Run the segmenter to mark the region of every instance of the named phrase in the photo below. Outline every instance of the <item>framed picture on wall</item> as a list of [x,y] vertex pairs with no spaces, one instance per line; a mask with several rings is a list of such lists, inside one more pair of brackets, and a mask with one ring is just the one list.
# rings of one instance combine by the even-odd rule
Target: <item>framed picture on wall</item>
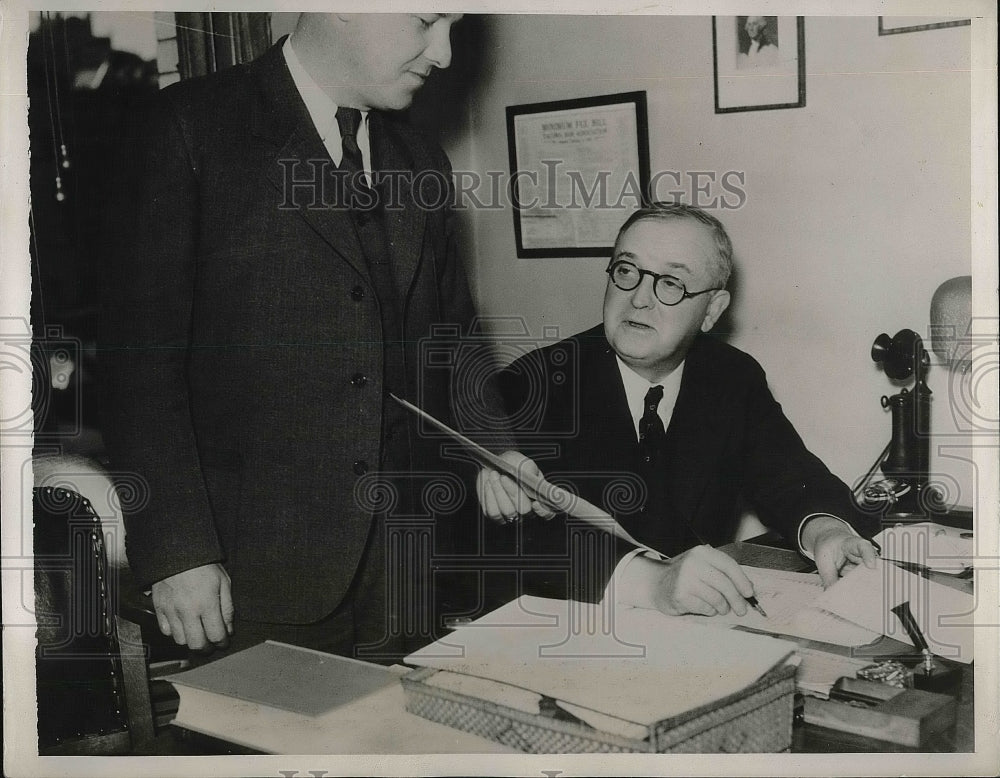
[[890,16],[878,16],[878,32],[880,36],[970,25],[972,20],[968,18],[946,17]]
[[510,190],[517,254],[519,258],[610,256],[618,228],[630,212],[644,204],[649,184],[649,161],[646,92],[633,92],[506,107],[509,160],[511,173]]
[[715,112],[722,113],[804,107],[805,103],[805,71],[804,20],[802,16],[713,16],[713,41]]

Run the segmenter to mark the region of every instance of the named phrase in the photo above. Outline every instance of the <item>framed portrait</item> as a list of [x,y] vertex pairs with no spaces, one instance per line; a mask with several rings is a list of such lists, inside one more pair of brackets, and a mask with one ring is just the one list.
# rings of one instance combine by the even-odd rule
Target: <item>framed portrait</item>
[[972,20],[968,18],[948,17],[893,16],[878,16],[878,32],[880,36],[970,25]]
[[738,15],[713,17],[713,41],[715,113],[723,113],[803,107],[805,103],[805,54],[803,17]]
[[511,182],[510,187],[517,255],[521,258],[610,256],[618,228],[630,212],[644,205],[649,183],[649,161],[646,92],[633,92],[506,107],[506,114]]

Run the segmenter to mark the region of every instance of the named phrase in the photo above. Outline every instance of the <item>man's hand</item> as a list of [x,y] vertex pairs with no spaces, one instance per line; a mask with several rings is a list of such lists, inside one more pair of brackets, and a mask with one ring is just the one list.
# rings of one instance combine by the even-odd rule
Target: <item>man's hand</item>
[[[554,512],[537,500],[533,500],[513,479],[485,466],[478,474],[476,484],[477,494],[483,512],[493,521],[500,524],[511,523],[521,516],[532,512],[544,519],[553,518]],[[532,475],[541,476],[541,472],[533,460],[516,451],[508,451],[501,455],[502,459]]]
[[818,516],[809,520],[802,530],[802,546],[813,554],[817,569],[824,587],[830,587],[845,572],[862,563],[869,568],[875,568],[876,551],[870,542],[852,533],[842,521],[829,516]]
[[679,615],[689,613],[705,615],[724,615],[732,611],[741,616],[745,615],[749,606],[744,598],[754,595],[753,585],[736,561],[725,553],[706,544],[693,548],[663,563],[661,573],[653,591],[652,602],[658,610],[669,615]]
[[160,630],[164,635],[172,636],[177,644],[184,645],[195,651],[211,651],[212,647],[225,648],[228,644],[228,636],[232,634],[234,612],[229,575],[220,564],[209,564],[181,572],[153,584],[152,597]]

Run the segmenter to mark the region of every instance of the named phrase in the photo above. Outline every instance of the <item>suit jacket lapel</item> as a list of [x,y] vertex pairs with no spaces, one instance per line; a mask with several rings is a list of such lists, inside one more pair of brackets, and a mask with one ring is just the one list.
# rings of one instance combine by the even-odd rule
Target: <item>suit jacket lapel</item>
[[666,437],[666,458],[669,470],[670,500],[675,507],[696,526],[703,493],[716,475],[719,450],[725,445],[728,421],[719,414],[714,380],[700,356],[697,343],[687,356],[680,389]]
[[380,191],[381,202],[387,205],[384,211],[384,220],[388,245],[393,266],[393,273],[398,287],[405,296],[416,273],[422,253],[422,240],[426,217],[423,209],[417,205],[411,193],[411,176],[429,167],[429,162],[414,159],[411,151],[393,123],[374,110],[369,115],[369,121],[373,170],[384,175]]
[[[323,185],[332,186],[332,172],[335,167],[294,84],[281,51],[284,38],[251,65],[263,99],[254,104],[251,120],[253,134],[265,143],[264,160],[267,179],[282,194],[282,201],[295,202],[295,210],[341,257],[367,278],[369,274],[363,252],[349,213],[345,210],[327,206],[322,200]],[[292,176],[300,180],[317,179],[315,203],[310,206],[311,196],[302,196],[292,199],[286,190],[286,179]]]
[[611,468],[630,469],[637,455],[637,444],[633,430],[633,424],[615,355],[603,334],[603,327],[599,326],[583,334],[579,340],[582,355],[580,376],[576,377],[584,388],[581,399],[581,410],[584,416],[581,423],[584,429],[590,430],[594,445],[603,452],[601,457]]

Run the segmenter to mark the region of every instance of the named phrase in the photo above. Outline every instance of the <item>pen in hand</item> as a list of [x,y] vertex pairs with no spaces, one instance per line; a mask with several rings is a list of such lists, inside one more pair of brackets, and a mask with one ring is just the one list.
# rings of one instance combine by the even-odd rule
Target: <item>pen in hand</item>
[[744,598],[749,605],[763,617],[767,619],[767,615],[763,608],[760,605],[756,597],[752,595]]
[[[755,595],[744,596],[744,599],[750,606],[764,618],[768,618],[767,614],[759,603]],[[712,547],[691,524],[687,522],[690,531],[700,544]]]
[[[764,618],[768,618],[767,614],[760,605],[755,595],[744,596],[744,599],[750,606]],[[694,528],[688,521],[688,527],[696,539],[703,545],[711,546]]]

